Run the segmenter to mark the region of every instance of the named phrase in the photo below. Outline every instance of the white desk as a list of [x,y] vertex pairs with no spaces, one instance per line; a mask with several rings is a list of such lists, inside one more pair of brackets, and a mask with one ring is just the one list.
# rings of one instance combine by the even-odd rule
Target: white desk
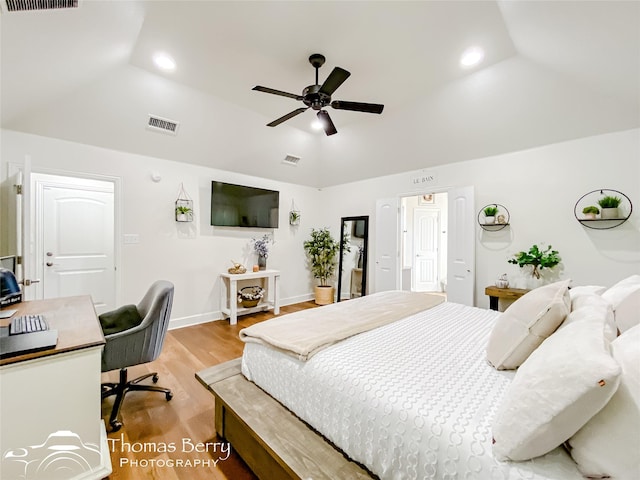
[[[16,315],[43,314],[51,328],[58,330],[58,345],[53,349],[20,355],[0,360],[0,451],[5,455],[0,464],[1,478],[61,478],[57,467],[66,468],[66,479],[103,479],[111,473],[111,463],[105,428],[101,418],[101,353],[105,342],[91,297],[83,296],[21,302],[6,308],[19,310]],[[15,460],[7,451],[17,452],[33,462],[27,464],[19,458]],[[0,320],[0,326],[7,326],[10,320]],[[50,449],[41,446],[44,442]]]
[[[236,274],[224,273],[220,274],[221,280],[220,284],[221,288],[220,294],[221,312],[229,318],[231,326],[237,324],[237,316],[272,309],[276,315],[279,314],[280,307],[279,292],[279,283],[280,271],[267,269],[256,272],[249,272],[242,274]],[[259,280],[262,287],[266,289],[265,295],[261,301],[257,306],[248,308],[239,307],[237,300],[238,290],[238,282],[244,280]],[[266,279],[268,285],[263,285]]]

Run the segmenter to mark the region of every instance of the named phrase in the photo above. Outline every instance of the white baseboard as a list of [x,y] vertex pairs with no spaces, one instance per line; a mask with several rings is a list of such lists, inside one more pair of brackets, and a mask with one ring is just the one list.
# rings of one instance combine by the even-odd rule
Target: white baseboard
[[[209,312],[171,319],[169,325],[169,330],[187,327],[219,320],[226,320],[221,311],[215,311],[213,312]],[[281,299],[280,305],[283,306],[305,302],[314,299],[314,293],[308,293],[310,294],[301,295],[285,299]]]

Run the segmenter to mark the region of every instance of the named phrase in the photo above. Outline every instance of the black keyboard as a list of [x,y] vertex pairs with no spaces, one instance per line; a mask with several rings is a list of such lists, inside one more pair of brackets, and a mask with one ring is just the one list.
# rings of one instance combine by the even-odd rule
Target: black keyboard
[[16,317],[11,320],[9,334],[12,335],[30,333],[49,330],[49,327],[43,316],[38,314],[39,315],[27,315]]

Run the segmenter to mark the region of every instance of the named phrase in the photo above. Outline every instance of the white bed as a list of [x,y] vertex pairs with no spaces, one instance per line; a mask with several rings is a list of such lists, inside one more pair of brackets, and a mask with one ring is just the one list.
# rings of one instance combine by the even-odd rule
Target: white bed
[[242,359],[242,371],[244,375],[284,405],[349,456],[381,479],[583,479],[569,455],[561,447],[544,456],[525,462],[499,462],[492,457],[491,420],[515,372],[494,370],[486,361],[486,344],[498,312],[449,303],[444,303],[407,318],[346,339],[317,353],[305,362],[281,351],[256,343],[246,343]]

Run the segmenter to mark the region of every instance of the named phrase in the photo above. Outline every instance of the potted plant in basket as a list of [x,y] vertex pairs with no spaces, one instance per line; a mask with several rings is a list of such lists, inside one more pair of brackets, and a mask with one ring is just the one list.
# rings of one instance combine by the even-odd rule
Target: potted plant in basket
[[602,210],[601,214],[601,218],[606,219],[618,218],[618,208],[621,202],[621,198],[616,196],[605,196],[597,201]]
[[336,271],[337,258],[340,246],[339,242],[334,239],[327,228],[321,229],[312,229],[310,239],[304,242],[303,246],[308,257],[311,266],[311,270],[314,277],[320,279],[320,285],[315,287],[315,303],[319,305],[333,304],[335,288],[328,283]]
[[508,260],[508,263],[516,264],[521,268],[528,266],[532,266],[531,276],[536,279],[541,279],[541,274],[540,270],[547,268],[551,269],[561,262],[561,258],[557,250],[553,250],[550,244],[544,251],[534,244],[527,252],[523,251],[516,253],[512,258]]
[[600,213],[600,211],[598,207],[594,206],[587,206],[583,208],[582,212],[585,216],[585,219],[588,219],[592,220],[596,218],[596,215]]

